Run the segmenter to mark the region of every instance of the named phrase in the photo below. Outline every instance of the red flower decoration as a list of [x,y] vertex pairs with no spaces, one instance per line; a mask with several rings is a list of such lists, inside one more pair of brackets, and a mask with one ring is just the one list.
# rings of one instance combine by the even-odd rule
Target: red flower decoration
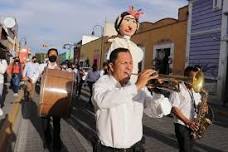
[[139,19],[140,16],[144,14],[142,11],[142,9],[136,10],[135,10],[133,6],[129,6],[128,13],[133,16],[137,19]]

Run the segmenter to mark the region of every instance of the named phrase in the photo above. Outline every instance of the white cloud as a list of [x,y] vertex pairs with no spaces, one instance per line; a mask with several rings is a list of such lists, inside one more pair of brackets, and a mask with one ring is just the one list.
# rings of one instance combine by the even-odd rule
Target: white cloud
[[[42,49],[42,43],[47,43],[52,46],[56,46],[57,48],[61,48],[64,43],[71,42],[76,42],[80,40],[83,34],[91,34],[93,26],[98,24],[102,25],[106,18],[113,21],[121,12],[128,8],[128,6],[123,6],[124,1],[95,0],[53,0],[1,0],[0,5],[0,15],[8,15],[16,17],[19,25],[19,37],[26,37],[30,46],[34,49]],[[145,13],[143,20],[151,21],[160,19],[166,17],[175,17],[177,13],[177,8],[187,3],[188,2],[182,2],[179,0],[141,0],[138,2]],[[132,0],[128,0],[126,4],[131,4]]]

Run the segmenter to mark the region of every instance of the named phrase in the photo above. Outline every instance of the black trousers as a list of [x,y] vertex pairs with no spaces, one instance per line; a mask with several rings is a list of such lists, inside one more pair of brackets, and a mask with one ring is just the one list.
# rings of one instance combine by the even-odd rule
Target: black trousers
[[[44,136],[45,144],[50,145],[53,139],[53,146],[59,148],[60,145],[61,147],[60,131],[61,130],[60,125],[60,119],[61,119],[60,117],[52,116],[53,120],[53,132],[51,132],[51,130],[50,117],[42,117],[42,127],[44,132]],[[52,135],[53,133],[53,137]]]
[[93,148],[93,152],[145,152],[144,147],[143,149],[143,144],[142,140],[138,142],[131,147],[126,149],[121,149],[117,148],[109,147],[102,145],[100,141],[97,142]]
[[192,138],[191,133],[191,129],[190,129],[187,127],[177,123],[174,123],[175,127],[175,132],[179,146],[179,152],[192,152],[193,150],[194,139]]
[[79,84],[77,86],[77,91],[79,97],[81,94],[82,84],[83,86],[84,80],[80,79],[82,80],[79,80]]
[[87,84],[88,82],[89,91],[90,89],[90,94],[89,103],[92,104],[91,97],[92,99],[92,93],[93,89],[92,91],[93,88],[93,84],[96,82],[89,82],[88,80]]

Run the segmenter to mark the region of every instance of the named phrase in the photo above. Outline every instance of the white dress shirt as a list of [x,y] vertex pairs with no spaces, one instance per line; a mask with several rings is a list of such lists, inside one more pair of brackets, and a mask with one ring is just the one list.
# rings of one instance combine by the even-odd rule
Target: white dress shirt
[[[116,37],[113,41],[107,54],[107,60],[109,60],[110,55],[113,50],[117,48],[125,48],[129,50],[132,56],[133,62],[133,70],[132,72],[136,74],[137,74],[139,70],[138,67],[138,63],[139,63],[143,60],[144,54],[143,50],[137,46],[134,42],[131,41],[129,36],[126,36],[122,37]],[[132,75],[131,78],[131,80],[133,83],[136,82],[137,78],[137,75]]]
[[57,63],[56,62],[52,62],[48,61],[48,63],[47,68],[50,69],[60,69]]
[[40,75],[41,75],[46,67],[47,67],[47,63],[43,63],[39,65],[39,67]]
[[6,60],[4,59],[0,59],[0,83],[4,83],[4,73],[6,72],[8,65]]
[[[178,84],[180,85],[180,92],[175,92],[171,93],[170,97],[170,101],[172,105],[173,106],[177,107],[184,115],[186,117],[189,119],[193,119],[196,115],[195,109],[194,106],[194,100],[193,102],[190,93],[192,93],[194,98],[196,107],[201,101],[201,95],[193,90],[186,89],[188,88],[186,86],[183,81],[182,83]],[[184,122],[179,119],[175,116],[174,117],[174,122],[185,126]]]
[[23,71],[23,76],[25,76],[31,79],[32,81],[32,83],[36,83],[36,82],[38,79],[40,75],[40,68],[38,63],[28,62],[26,65],[24,70]]
[[142,123],[143,111],[145,107],[146,114],[153,117],[161,117],[170,113],[171,109],[171,105],[168,100],[168,99],[161,95],[152,96],[149,91],[145,88],[138,92],[135,83],[129,82],[125,87],[121,87],[120,83],[113,77],[109,75],[104,75],[94,84],[93,91],[92,101],[94,105],[95,109],[96,117],[96,125],[99,139],[103,145],[115,148],[129,148],[137,142],[141,140],[143,133]]
[[100,75],[100,73],[101,72],[97,71],[90,70],[87,75],[85,80],[89,82],[95,82],[99,79]]

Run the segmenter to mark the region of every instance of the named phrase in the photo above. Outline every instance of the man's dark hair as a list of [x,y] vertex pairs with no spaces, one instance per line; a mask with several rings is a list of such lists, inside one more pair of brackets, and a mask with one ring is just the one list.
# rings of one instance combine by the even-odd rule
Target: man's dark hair
[[109,64],[107,62],[103,62],[103,67],[107,66]]
[[202,71],[202,66],[200,65],[195,65],[194,68],[196,68],[198,71]]
[[97,69],[97,64],[94,63],[92,66],[92,71],[96,71]]
[[51,51],[55,51],[58,56],[58,52],[56,48],[50,48],[47,53],[47,55],[48,57]]
[[193,72],[197,72],[199,70],[197,68],[192,66],[189,66],[185,68],[184,72],[184,76],[190,76],[190,73]]
[[32,59],[36,58],[36,56],[33,56]]
[[109,63],[114,63],[115,62],[117,58],[119,53],[124,52],[129,52],[130,54],[130,51],[128,49],[124,48],[117,48],[113,50],[110,55]]

